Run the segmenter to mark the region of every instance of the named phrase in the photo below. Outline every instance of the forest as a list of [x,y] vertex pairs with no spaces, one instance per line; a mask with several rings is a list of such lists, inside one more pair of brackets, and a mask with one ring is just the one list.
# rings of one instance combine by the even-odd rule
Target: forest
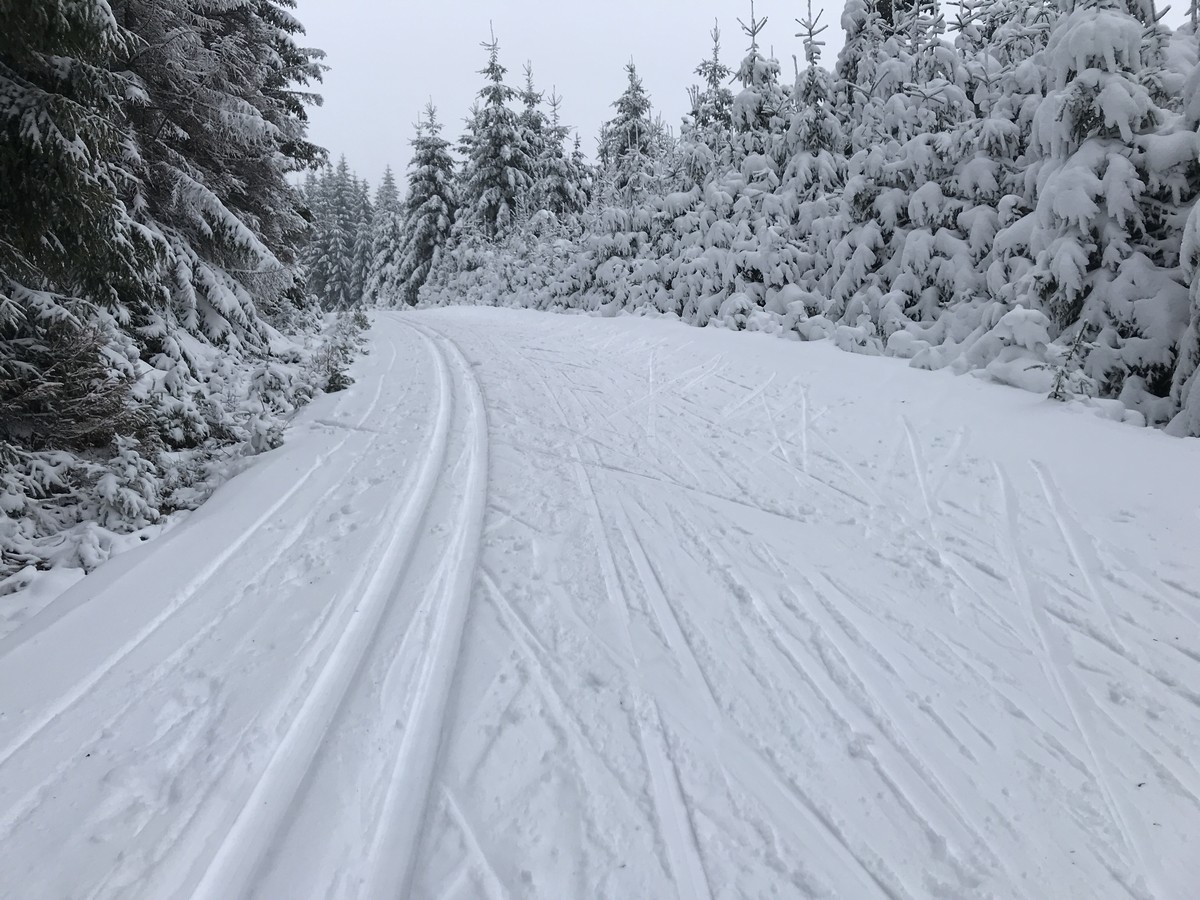
[[0,7],[0,322],[0,576],[54,563],[90,569],[109,556],[120,535],[153,526],[173,511],[192,509],[245,457],[277,445],[289,414],[327,383],[351,349],[350,327],[326,328],[298,260],[312,217],[290,177],[323,162],[324,152],[306,139],[307,106],[319,99],[310,89],[321,77],[320,55],[302,48],[294,0],[235,0],[211,5],[179,0],[2,0]]
[[341,303],[361,295],[378,304],[477,304],[675,317],[692,325],[766,331],[801,340],[829,339],[848,352],[900,356],[919,368],[971,371],[1062,399],[1085,398],[1138,425],[1164,426],[1175,435],[1200,435],[1200,286],[1200,217],[1196,213],[1200,95],[1195,6],[1183,28],[1169,29],[1151,0],[968,0],[945,11],[931,0],[847,0],[841,20],[847,42],[830,70],[820,56],[826,24],[810,10],[795,22],[797,51],[787,68],[763,48],[786,44],[787,32],[749,12],[737,35],[747,50],[735,67],[723,61],[720,27],[690,89],[691,112],[677,129],[657,118],[632,60],[627,65],[628,84],[599,135],[593,165],[562,123],[561,98],[536,91],[530,69],[514,88],[494,36],[483,45],[482,85],[458,143],[448,142],[432,106],[419,119],[403,202],[385,181],[373,230],[345,167],[316,181],[313,197],[334,197],[313,238],[312,282]]
[[[532,69],[511,78],[494,31],[481,48],[481,85],[462,134],[452,137],[433,103],[420,112],[404,177],[389,172],[375,190],[307,139],[307,112],[323,70],[321,52],[305,49],[294,0],[51,0],[34,4],[1,0],[0,54],[0,523],[1,576],[44,564],[96,566],[119,538],[197,505],[248,456],[278,445],[288,417],[318,391],[343,387],[367,306],[476,304],[675,318],[691,325],[771,332],[796,341],[827,340],[852,353],[899,356],[921,369],[950,369],[1105,408],[1114,418],[1200,437],[1200,238],[1198,138],[1200,91],[1195,5],[1182,28],[1168,28],[1152,0],[969,0],[945,9],[930,0],[847,0],[839,22],[847,40],[835,61],[821,58],[827,24],[809,8],[792,23],[767,22],[749,6],[735,33],[743,56],[733,65],[718,25],[687,89],[692,111],[677,126],[659,118],[631,60],[626,85],[594,144],[567,126],[563,98],[537,89]],[[796,51],[782,63],[767,46]]]

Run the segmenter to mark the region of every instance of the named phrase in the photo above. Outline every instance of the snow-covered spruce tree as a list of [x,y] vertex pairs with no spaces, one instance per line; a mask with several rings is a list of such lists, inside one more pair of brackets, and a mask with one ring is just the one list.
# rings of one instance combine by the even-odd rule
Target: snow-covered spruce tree
[[834,84],[831,74],[820,64],[821,36],[828,26],[820,23],[821,11],[814,16],[809,2],[806,17],[798,20],[805,54],[805,66],[797,71],[790,120],[785,138],[786,165],[782,177],[780,191],[794,211],[795,223],[790,233],[797,249],[795,282],[777,298],[788,323],[801,326],[801,333],[807,333],[801,324],[806,318],[825,313],[825,280],[829,267],[829,252],[837,237],[838,205],[845,178],[845,144],[844,129],[836,114],[833,103]]
[[[43,561],[50,545],[36,541],[89,520],[109,529],[139,527],[184,500],[178,492],[223,442],[254,441],[302,396],[289,368],[270,358],[272,325],[290,326],[303,291],[293,264],[296,238],[304,226],[298,195],[284,176],[314,160],[318,151],[304,139],[304,83],[320,75],[310,53],[295,46],[299,24],[286,11],[292,0],[225,3],[198,9],[176,2],[50,2],[0,5],[5,27],[0,40],[0,172],[6,185],[0,219],[0,435],[3,562]],[[54,537],[56,560],[94,566],[107,554],[95,531],[82,527],[73,538]]]
[[914,119],[906,90],[913,73],[909,43],[901,38],[880,10],[867,0],[848,0],[841,20],[848,37],[835,67],[835,105],[847,135],[847,178],[838,208],[839,218],[833,233],[838,236],[830,251],[830,269],[826,281],[828,297],[826,316],[843,325],[834,335],[842,348],[878,353],[881,341],[906,324],[901,302],[885,296],[890,292],[899,245],[895,226],[910,200],[894,173],[913,134]]
[[355,306],[364,305],[367,299],[367,289],[373,257],[373,224],[375,211],[371,202],[368,182],[364,179],[356,184],[355,223],[355,237],[352,253],[350,280],[350,288],[351,304]]
[[517,92],[505,83],[506,68],[499,62],[499,45],[493,34],[491,41],[482,44],[488,55],[487,65],[480,72],[487,81],[478,94],[480,103],[469,123],[469,133],[463,144],[466,154],[460,188],[461,219],[468,227],[476,229],[487,239],[494,239],[512,224],[522,201],[533,188],[536,168],[536,154],[526,139],[521,121],[509,104],[517,98]]
[[448,143],[441,135],[441,124],[438,120],[436,108],[430,102],[416,128],[417,134],[412,142],[413,156],[409,167],[408,190],[402,211],[401,252],[391,280],[382,282],[381,293],[414,306],[431,270],[437,264],[453,228],[457,207],[454,191],[454,167]]
[[565,144],[570,131],[561,121],[561,97],[552,92],[549,99],[550,112],[543,136],[541,152],[537,160],[535,188],[536,208],[548,211],[567,232],[573,233],[577,230],[580,218],[590,201],[590,171],[576,143],[575,151],[568,154]]
[[[307,85],[321,76],[317,55],[297,44],[303,26],[290,14],[295,0],[235,0],[199,5],[181,0],[109,0],[115,17],[139,37],[138,45],[112,62],[130,81],[125,107],[132,138],[139,150],[139,182],[127,202],[146,232],[155,236],[165,252],[155,283],[157,303],[128,306],[124,313],[150,371],[138,382],[136,393],[168,447],[190,459],[203,459],[221,443],[244,440],[258,450],[272,444],[277,417],[290,411],[306,391],[292,368],[272,355],[280,327],[293,327],[305,294],[296,258],[299,240],[307,228],[300,196],[286,176],[310,166],[324,154],[305,139]],[[182,471],[176,455],[171,477]]]
[[[1171,396],[1173,415],[1167,429],[1175,435],[1200,437],[1200,203],[1194,202],[1184,230],[1181,252],[1182,272],[1186,282],[1190,285],[1190,309],[1187,323],[1180,341],[1177,363],[1173,376]],[[1185,103],[1181,126],[1195,133],[1200,126],[1200,62],[1194,68],[1184,87]],[[1196,26],[1200,3],[1192,6],[1191,35],[1193,39],[1200,33]],[[1200,134],[1197,134],[1192,154],[1200,153]]]
[[660,157],[666,139],[661,126],[650,114],[652,105],[632,59],[625,67],[627,85],[621,96],[612,105],[616,111],[616,115],[602,126],[598,146],[598,154],[605,202],[633,208],[651,187],[654,166]]
[[687,173],[694,184],[702,184],[718,164],[728,161],[734,94],[728,86],[735,73],[721,60],[721,30],[715,22],[710,34],[712,42],[711,55],[703,60],[694,71],[702,80],[702,85],[693,85],[688,92],[691,105],[690,117],[681,133],[681,148]]
[[542,206],[542,199],[539,195],[542,176],[541,162],[548,149],[551,138],[548,132],[550,125],[549,119],[543,109],[544,93],[535,89],[533,78],[532,63],[527,61],[523,69],[524,86],[517,96],[522,107],[518,117],[521,144],[526,147],[532,164],[530,172],[532,182],[530,192],[522,198],[523,204],[517,216],[526,218]]
[[790,110],[790,98],[780,79],[780,66],[777,60],[764,57],[759,46],[759,37],[769,20],[756,18],[753,0],[749,24],[739,21],[751,44],[735,75],[742,88],[734,99],[731,111],[732,141],[736,162],[740,163],[752,154],[759,154],[778,164],[783,156],[784,149],[781,137],[786,128],[785,122]]
[[146,342],[160,341],[158,364],[188,365],[175,351],[170,333],[177,327],[215,343],[237,342],[253,349],[264,346],[263,315],[289,316],[286,309],[300,294],[293,265],[297,241],[306,228],[297,195],[284,176],[316,161],[319,151],[305,140],[303,96],[295,87],[319,76],[319,65],[294,42],[301,28],[288,12],[294,0],[235,0],[198,6],[181,0],[112,0],[114,15],[139,36],[140,44],[120,62],[142,97],[126,107],[144,162],[144,176],[132,204],[148,227],[160,235],[170,252],[164,287],[171,295],[171,307],[131,312]]
[[939,136],[971,114],[955,52],[942,40],[943,21],[935,6],[926,0],[891,8],[892,25],[878,9],[850,0],[844,18],[851,38],[839,59],[837,96],[851,138],[847,180],[839,210],[841,237],[834,246],[829,281],[829,314],[843,323],[834,336],[843,348],[874,352],[896,332],[907,331],[913,322],[929,322],[968,288],[954,262],[962,259],[966,248],[956,230],[959,205],[943,191],[947,176]]
[[1081,368],[1102,395],[1119,397],[1157,423],[1168,417],[1177,341],[1187,322],[1187,290],[1178,275],[1177,259],[1166,258],[1156,236],[1156,212],[1150,186],[1168,176],[1157,157],[1155,136],[1172,115],[1160,103],[1163,64],[1151,7],[1136,0],[1063,0],[1061,15],[1052,28],[1044,55],[1050,91],[1034,116],[1028,180],[1036,186],[1036,203],[1029,226],[1028,252],[1034,264],[1018,286],[1018,303],[1045,311],[1068,344],[1081,329],[1090,348]]
[[[977,156],[970,142],[977,111],[963,87],[968,79],[959,53],[944,40],[944,19],[935,0],[919,0],[903,9],[894,9],[898,33],[906,41],[911,60],[911,73],[906,87],[909,136],[896,163],[888,168],[888,183],[897,197],[906,196],[907,203],[891,226],[899,254],[890,286],[892,299],[902,307],[905,318],[921,327],[906,330],[925,334],[946,310],[981,294],[980,262],[992,243],[986,224],[973,235],[965,234],[972,217],[963,218],[968,204],[960,194],[956,170],[964,153]],[[966,128],[969,138],[955,140],[955,132]]]
[[632,60],[625,67],[627,81],[624,93],[612,104],[616,115],[602,125],[598,143],[597,185],[578,264],[571,268],[571,282],[583,294],[574,302],[589,308],[617,309],[624,307],[656,306],[664,297],[654,250],[662,222],[657,213],[658,192],[666,183],[663,165],[670,139],[661,122],[651,117],[651,103]]
[[1183,244],[1184,260],[1184,271],[1190,281],[1190,309],[1189,320],[1180,342],[1178,362],[1173,377],[1171,398],[1173,402],[1174,413],[1167,430],[1175,435],[1200,437],[1200,206],[1196,206],[1189,218]]
[[1038,313],[1016,310],[1012,284],[1028,264],[1023,254],[997,235],[1028,213],[1024,169],[1031,119],[1044,92],[1044,73],[1039,60],[1052,19],[1047,0],[1029,3],[1009,0],[963,0],[955,14],[955,68],[945,67],[943,97],[958,96],[959,120],[943,117],[922,172],[927,182],[915,189],[908,213],[914,225],[905,244],[905,271],[896,284],[921,300],[905,310],[912,323],[889,338],[888,351],[910,358],[921,368],[986,368],[993,377],[1030,386],[1045,379],[1046,320]]
[[958,45],[963,48],[979,115],[980,141],[994,149],[978,167],[994,166],[1000,197],[995,205],[998,230],[985,274],[987,294],[997,311],[1012,309],[1017,302],[1017,288],[1033,265],[1028,253],[1029,230],[1033,220],[1029,216],[1036,199],[1036,183],[1026,179],[1033,119],[1048,89],[1049,73],[1044,63],[1044,52],[1057,11],[1054,0],[981,0],[978,5],[963,12]]
[[354,253],[358,230],[358,215],[361,195],[347,161],[343,155],[335,168],[327,168],[318,180],[316,194],[313,199],[314,227],[305,258],[311,289],[325,310],[334,311],[348,308],[356,303],[354,292]]
[[392,169],[388,165],[376,193],[371,234],[371,258],[366,277],[365,299],[368,304],[393,305],[395,298],[388,293],[397,282],[396,273],[403,250],[403,216],[398,187]]
[[139,352],[116,318],[124,303],[148,303],[161,248],[148,241],[121,200],[134,180],[130,167],[136,160],[119,105],[126,83],[108,70],[109,59],[133,45],[135,38],[119,26],[103,2],[0,3],[0,172],[0,325],[0,578],[41,558],[30,540],[73,524],[76,503],[94,487],[95,474],[82,471],[72,451],[104,451],[121,435],[145,434],[146,421],[130,398]]
[[[779,63],[763,55],[758,41],[768,20],[757,18],[752,3],[750,21],[740,23],[750,45],[736,75],[742,86],[732,105],[729,160],[705,186],[699,229],[704,251],[682,270],[682,284],[691,289],[699,286],[702,294],[681,296],[683,310],[701,322],[714,320],[733,327],[752,327],[751,313],[764,306],[782,312],[787,300],[779,293],[798,279],[798,245],[791,234],[796,206],[780,188],[786,150],[787,119],[791,110],[791,99],[779,79]],[[693,235],[683,234],[683,244],[693,243]]]

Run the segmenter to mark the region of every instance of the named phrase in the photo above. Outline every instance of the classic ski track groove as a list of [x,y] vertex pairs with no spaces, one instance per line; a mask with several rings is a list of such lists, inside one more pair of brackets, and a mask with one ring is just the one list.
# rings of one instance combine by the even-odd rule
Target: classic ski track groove
[[[128,701],[106,714],[85,746],[93,746],[132,710],[138,707],[146,693],[169,681],[169,677],[183,671],[196,651],[222,626],[243,602],[248,593],[258,590],[268,573],[310,534],[314,521],[329,499],[354,481],[353,476],[363,464],[372,461],[372,451],[383,432],[372,432],[373,436],[348,465],[344,476],[330,485],[312,506],[312,510],[292,526],[263,565],[261,572],[250,584],[238,591],[190,638],[150,671],[142,688],[128,694]],[[330,599],[313,622],[296,651],[305,662],[299,670],[303,676],[315,665],[328,647],[329,641],[323,639],[327,630],[334,626],[345,599],[344,589]],[[9,833],[38,801],[43,792],[59,780],[74,764],[67,759],[15,803],[0,821],[0,837]],[[231,654],[244,647],[258,633],[255,629],[273,610],[265,606],[256,611],[253,627],[241,632],[237,641],[230,649]],[[286,707],[293,694],[286,693],[277,700],[274,710],[262,718],[272,722],[286,719]],[[213,767],[215,776],[194,805],[198,808],[217,786],[224,768],[224,764]],[[256,724],[251,722],[240,733],[228,758],[232,759]],[[392,364],[396,357],[393,351]]]
[[423,826],[433,790],[446,713],[457,674],[459,657],[475,584],[486,509],[488,472],[488,425],[483,396],[470,364],[452,340],[436,330],[405,322],[434,344],[442,344],[461,372],[461,389],[468,408],[467,473],[454,545],[444,558],[442,590],[430,593],[423,606],[435,616],[431,643],[422,657],[420,676],[382,810],[383,827],[377,832],[367,857],[371,877],[366,886],[367,897],[407,896],[412,881]]
[[[148,623],[128,641],[50,705],[43,713],[0,752],[0,767],[47,727],[69,710],[188,604],[237,552],[301,490],[307,483],[354,435],[349,430],[346,435],[325,453],[321,454],[284,494],[273,503],[246,529],[234,539]],[[360,425],[373,416],[382,393],[384,384],[380,381],[367,412],[360,419]],[[297,526],[289,530],[289,534],[304,531],[317,513],[315,509],[309,509]],[[5,649],[9,653],[36,635],[29,636]],[[281,558],[286,548],[281,547],[273,554],[272,563]],[[395,360],[396,350],[393,345],[392,353]]]
[[381,619],[408,567],[419,530],[431,504],[446,465],[454,402],[448,365],[441,350],[426,332],[417,329],[433,354],[438,384],[437,414],[428,450],[418,469],[413,491],[399,495],[389,507],[388,519],[397,524],[393,531],[382,530],[365,558],[379,561],[360,573],[346,595],[362,590],[362,599],[345,624],[323,666],[196,887],[193,897],[226,900],[245,896],[252,888],[260,867],[277,836],[329,728],[361,672]]

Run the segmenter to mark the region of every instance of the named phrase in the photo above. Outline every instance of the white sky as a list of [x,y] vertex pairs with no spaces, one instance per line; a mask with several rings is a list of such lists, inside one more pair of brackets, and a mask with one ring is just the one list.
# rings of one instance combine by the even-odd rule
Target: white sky
[[[464,119],[483,80],[477,72],[487,61],[480,43],[489,37],[489,20],[493,21],[509,80],[515,87],[523,83],[522,65],[531,60],[538,90],[556,88],[563,97],[563,121],[579,129],[586,154],[593,156],[596,134],[626,84],[624,65],[632,56],[655,107],[675,130],[688,107],[686,88],[698,80],[692,71],[711,49],[708,34],[715,18],[722,24],[723,61],[735,69],[748,43],[736,21],[749,18],[749,0],[606,0],[598,3],[544,0],[514,0],[505,4],[472,0],[299,0],[297,15],[308,29],[307,44],[327,51],[330,70],[321,89],[326,105],[312,111],[311,137],[335,158],[344,152],[353,168],[375,186],[388,162],[401,177],[409,159],[413,123],[430,96],[437,106],[448,138],[457,142]],[[794,18],[804,15],[804,0],[756,0],[757,15],[770,18],[762,41],[777,54],[789,79],[792,72],[791,54],[803,55]],[[829,23],[824,63],[831,67],[843,40],[839,21],[843,0],[813,0],[814,14],[824,3],[832,7],[821,18]]]

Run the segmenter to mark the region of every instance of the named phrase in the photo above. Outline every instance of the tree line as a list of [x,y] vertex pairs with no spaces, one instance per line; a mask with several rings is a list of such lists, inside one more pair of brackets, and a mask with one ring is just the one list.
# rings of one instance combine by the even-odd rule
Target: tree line
[[853,352],[902,356],[918,367],[985,371],[993,378],[1067,397],[1119,398],[1129,419],[1200,436],[1200,220],[1196,211],[1200,102],[1196,10],[1179,30],[1166,27],[1152,0],[963,0],[948,20],[935,0],[847,0],[841,20],[847,38],[831,72],[820,65],[824,24],[809,10],[791,29],[799,40],[791,75],[762,48],[770,26],[753,11],[740,25],[747,48],[736,69],[723,63],[719,29],[689,91],[691,110],[676,133],[656,117],[632,62],[626,88],[601,132],[594,167],[566,148],[556,100],[547,114],[540,94],[508,85],[495,38],[485,44],[484,82],[454,159],[434,128],[423,126],[397,231],[408,263],[368,295],[379,302],[476,303],[634,312],[677,317],[692,324],[773,331],[798,339],[826,338]]

